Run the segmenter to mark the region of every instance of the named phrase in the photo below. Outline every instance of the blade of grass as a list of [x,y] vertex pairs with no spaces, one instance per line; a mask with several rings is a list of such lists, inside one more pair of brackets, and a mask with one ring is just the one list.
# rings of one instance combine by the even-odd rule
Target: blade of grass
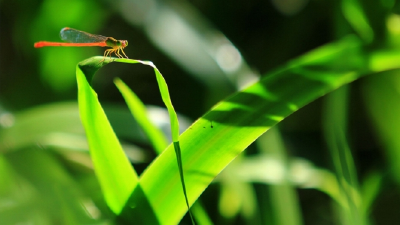
[[196,201],[191,208],[193,212],[193,213],[196,217],[196,220],[198,224],[203,225],[213,225],[213,223],[209,217],[208,213],[207,213],[202,204],[198,201]]
[[[131,89],[121,80],[118,78],[114,80],[114,82],[120,91],[124,98],[133,116],[138,122],[149,138],[155,149],[159,155],[167,146],[167,141],[162,132],[155,126],[151,123],[146,114],[146,110],[144,105]],[[199,224],[212,224],[212,223],[208,216],[203,207],[200,203],[196,204],[196,213],[194,213],[199,215],[198,220]],[[178,163],[180,169],[182,168],[182,164],[179,165],[180,159],[179,157]],[[180,155],[178,150],[177,156],[181,157]],[[175,149],[180,149],[177,145]],[[183,174],[183,170],[179,172]],[[186,192],[185,187],[183,192]]]
[[324,131],[336,173],[340,192],[345,203],[341,208],[344,216],[343,220],[347,224],[361,225],[366,224],[367,220],[361,209],[362,200],[361,199],[355,166],[349,144],[347,140],[347,116],[348,86],[339,89],[327,96],[327,100],[324,114]]
[[[117,86],[124,98],[131,112],[133,117],[137,120],[141,127],[146,133],[157,152],[159,154],[168,146],[167,141],[162,132],[155,126],[151,123],[146,114],[146,110],[144,105],[131,89],[120,79],[118,78],[114,80],[115,85]],[[198,218],[200,224],[212,224],[201,204],[199,202],[196,206],[197,212],[201,218]],[[183,178],[183,173],[180,155],[180,148],[178,144],[175,148],[179,167],[181,173]],[[186,197],[186,188],[184,187],[183,190]],[[182,178],[182,184],[184,185],[184,181]],[[188,208],[190,204],[187,202]]]
[[[97,70],[102,66],[111,62],[115,62],[132,63],[132,64],[139,63],[153,67],[159,87],[162,99],[167,108],[169,114],[171,125],[171,129],[173,144],[175,150],[178,167],[179,175],[184,195],[185,202],[187,206],[188,211],[193,225],[194,223],[194,219],[190,210],[190,206],[186,191],[182,163],[181,154],[181,150],[179,142],[179,124],[176,113],[173,107],[170,97],[167,85],[162,75],[152,62],[146,61],[127,59],[106,59],[103,63],[99,63],[101,57],[93,57],[78,64],[77,70],[77,78],[78,76],[78,66],[84,71],[86,76],[92,77]],[[86,96],[82,96],[82,100],[81,101],[81,94],[79,100],[80,107],[82,103],[82,108],[86,107],[87,111],[92,110],[102,111],[100,104],[96,100],[96,102],[97,104],[90,106],[90,103],[94,101],[93,97],[88,101],[84,101]],[[84,93],[91,91],[93,92],[91,93],[95,98],[97,100],[96,94],[91,88],[89,84],[81,86],[89,90]],[[116,138],[112,130],[108,129],[107,133],[112,133],[111,136]],[[103,119],[100,123],[107,123],[109,126],[109,123]],[[125,204],[126,202],[126,195],[124,195]],[[90,107],[98,107],[97,108],[90,109]],[[97,114],[101,117],[101,112]],[[92,124],[88,124],[88,126],[95,124],[93,122]],[[79,78],[78,80],[78,88],[79,86]],[[119,203],[117,207],[121,207]],[[119,209],[118,213],[122,211],[118,208]],[[111,179],[109,176],[107,179]],[[83,77],[78,77],[81,79]],[[85,78],[86,84],[87,82]],[[84,83],[83,81],[80,83]],[[104,117],[106,119],[105,114]]]
[[383,179],[383,175],[381,172],[375,171],[371,171],[366,177],[363,181],[362,185],[361,186],[361,191],[363,202],[362,208],[363,212],[367,215],[371,213],[371,209],[374,202],[377,197],[380,193],[381,187],[382,189]]
[[359,0],[342,0],[341,5],[343,13],[343,14],[346,19],[357,33],[359,34],[362,39],[368,43],[372,42],[374,38],[374,33],[362,8],[361,4]]
[[[400,113],[400,96],[399,91],[400,86],[399,71],[388,71],[379,75],[381,76],[369,77],[363,85],[364,96],[367,108],[377,130],[377,134],[383,146],[385,146],[386,159],[389,165],[391,175],[396,182],[400,185],[400,140],[398,134],[400,127],[400,121],[399,117]],[[382,57],[383,61],[386,57]]]
[[108,205],[114,213],[119,214],[125,205],[131,194],[138,183],[138,178],[123,150],[98,100],[97,95],[91,87],[89,83],[97,70],[111,61],[110,59],[106,59],[103,63],[99,63],[103,57],[93,57],[79,63],[76,69],[76,75],[78,86],[78,94],[79,108],[81,120],[86,132],[94,167],[106,201]]
[[[182,146],[182,160],[185,164],[185,177],[189,200],[191,202],[195,201],[219,172],[250,144],[271,127],[304,105],[327,93],[360,77],[371,73],[368,63],[369,54],[362,50],[361,41],[353,36],[315,50],[291,62],[287,65],[267,75],[260,81],[220,103],[198,120],[180,136],[180,142]],[[174,169],[175,165],[174,160],[173,147],[169,146],[147,169],[141,176],[140,183],[142,188],[159,219],[164,224],[177,224],[185,212],[186,206],[176,201],[180,191],[180,180]],[[212,129],[210,125],[211,120],[214,124]],[[381,71],[389,68],[380,67]],[[164,188],[162,193],[160,187]]]
[[144,105],[136,95],[129,88],[123,81],[118,78],[117,77],[114,81],[115,84],[120,91],[124,98],[129,108],[131,113],[146,134],[153,146],[158,155],[168,146],[167,140],[161,131],[155,126],[151,122],[148,118],[146,114],[146,109]]
[[185,184],[181,154],[181,149],[179,141],[179,122],[176,113],[172,104],[168,89],[167,83],[162,75],[153,63],[149,61],[136,60],[128,59],[120,58],[122,59],[115,59],[116,62],[135,63],[139,63],[153,67],[156,77],[162,99],[168,111],[170,119],[173,144],[178,165],[179,175],[182,187],[186,205],[193,225],[195,224],[194,219],[191,212]]
[[[370,69],[368,60],[374,52],[370,53],[363,51],[361,41],[353,36],[315,50],[270,73],[257,83],[221,102],[196,122],[179,137],[179,142],[182,147],[182,162],[185,162],[185,179],[189,201],[193,203],[220,171],[250,144],[271,127],[304,105],[327,93],[364,75],[396,68],[396,66],[386,67],[375,58],[376,67]],[[147,169],[141,176],[140,181],[141,194],[145,196],[154,213],[161,224],[177,224],[187,210],[187,202],[177,201],[182,195],[182,187],[181,176],[176,170],[176,158],[174,146],[170,145]],[[137,63],[128,59],[115,59],[122,62]],[[137,209],[140,212],[140,205],[136,205]],[[214,126],[209,126],[212,120]],[[393,61],[397,57],[392,55]],[[135,199],[135,192],[131,198]],[[138,217],[142,216],[139,212]]]

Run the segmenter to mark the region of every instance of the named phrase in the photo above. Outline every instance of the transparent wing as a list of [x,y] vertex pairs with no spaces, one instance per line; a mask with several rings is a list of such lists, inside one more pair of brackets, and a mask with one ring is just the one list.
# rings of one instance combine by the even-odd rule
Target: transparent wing
[[82,31],[81,31],[71,28],[65,27],[67,28],[63,28],[60,32],[60,35],[61,39],[67,42],[74,43],[90,43],[105,42],[107,39],[107,37],[100,35],[95,35]]

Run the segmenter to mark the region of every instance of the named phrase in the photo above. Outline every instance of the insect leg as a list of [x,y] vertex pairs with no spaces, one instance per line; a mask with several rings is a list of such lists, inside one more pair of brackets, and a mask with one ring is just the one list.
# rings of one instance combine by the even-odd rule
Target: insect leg
[[123,50],[123,48],[120,48],[120,49],[125,57],[128,58]]

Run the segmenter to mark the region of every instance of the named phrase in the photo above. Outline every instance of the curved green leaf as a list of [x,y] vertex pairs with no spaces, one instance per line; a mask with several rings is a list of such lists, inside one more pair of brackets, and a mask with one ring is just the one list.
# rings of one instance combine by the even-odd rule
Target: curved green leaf
[[363,10],[361,4],[359,0],[342,0],[341,5],[343,14],[346,19],[357,33],[359,34],[361,38],[368,43],[370,43],[374,38],[374,33]]
[[[190,206],[186,190],[181,154],[181,150],[179,140],[179,122],[175,111],[171,101],[169,93],[167,84],[163,76],[152,62],[148,61],[137,60],[127,59],[122,58],[113,60],[117,62],[134,63],[139,63],[153,67],[156,77],[162,99],[168,111],[170,119],[173,144],[177,161],[179,174],[185,201],[192,223],[195,224],[194,219],[190,210]],[[142,191],[136,192],[142,195]],[[143,221],[147,221],[144,218]],[[144,214],[138,214],[141,215],[146,215]],[[135,199],[135,196],[132,198]]]
[[[153,67],[155,72],[160,91],[163,101],[168,109],[171,125],[171,131],[175,149],[181,183],[187,208],[194,225],[194,221],[189,208],[189,203],[187,198],[182,166],[180,145],[179,142],[179,123],[170,98],[167,85],[164,78],[152,62],[146,61],[127,59],[120,59],[97,57],[92,57],[78,64],[77,69],[77,76],[79,95],[79,102],[81,119],[86,131],[95,170],[103,190],[107,204],[118,215],[122,214],[122,217],[128,217],[129,212],[122,212],[123,206],[139,209],[135,206],[140,202],[147,207],[146,210],[151,210],[146,203],[147,202],[137,181],[137,175],[130,165],[106,116],[97,98],[97,95],[90,86],[87,80],[91,80],[98,69],[111,62],[140,63]],[[159,219],[155,218],[143,218],[138,221],[152,221],[153,224]],[[151,212],[138,214],[139,215],[149,217],[153,217]],[[133,101],[129,101],[130,108]],[[140,196],[135,197],[135,193]]]
[[[353,36],[318,49],[299,58],[280,69],[266,75],[263,79],[244,90],[221,102],[197,121],[181,135],[180,140],[186,178],[186,183],[190,202],[194,202],[210,183],[233,159],[262,134],[296,110],[323,95],[364,75],[371,73],[369,66],[369,54],[363,51],[361,41]],[[179,176],[175,169],[173,147],[169,146],[148,168],[141,176],[140,183],[142,189],[159,220],[163,224],[177,224],[186,211],[185,202],[181,195]],[[380,70],[389,69],[381,66]]]
[[88,83],[91,79],[96,71],[102,66],[111,62],[111,59],[105,59],[104,62],[100,63],[103,57],[93,57],[78,64],[76,70],[76,75],[78,86],[78,94],[80,115],[82,123],[85,129],[96,174],[99,180],[106,201],[108,205],[114,213],[119,214],[125,205],[138,182],[138,178],[136,173],[133,169],[122,148],[98,100],[97,95]]
[[140,125],[140,126],[146,134],[153,146],[156,152],[159,154],[168,146],[168,142],[164,135],[156,126],[151,123],[146,114],[146,109],[144,105],[136,95],[130,89],[123,81],[117,78],[114,81],[115,84],[120,91],[124,98],[133,116]]
[[[165,138],[159,130],[155,128],[147,118],[145,108],[138,97],[119,79],[115,79],[115,83],[125,99],[132,114],[140,124],[142,128],[146,133],[150,139],[158,154],[160,154],[164,149],[167,146]],[[149,65],[153,67],[155,71],[157,80],[160,90],[162,98],[168,110],[170,116],[172,137],[173,137],[174,142],[173,142],[175,150],[182,186],[185,198],[186,204],[189,210],[189,214],[193,224],[194,224],[193,217],[191,213],[186,191],[183,168],[181,156],[181,151],[178,139],[179,131],[179,125],[176,113],[171,102],[167,85],[163,77],[156,67],[150,62],[138,61],[139,62]]]

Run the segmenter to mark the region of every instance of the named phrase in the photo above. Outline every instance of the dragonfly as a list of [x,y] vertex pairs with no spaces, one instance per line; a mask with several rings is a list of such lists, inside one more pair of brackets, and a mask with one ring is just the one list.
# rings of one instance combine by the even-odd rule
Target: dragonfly
[[98,46],[101,47],[111,47],[105,50],[104,55],[103,62],[106,57],[111,57],[113,53],[119,58],[124,58],[122,57],[128,58],[123,50],[124,48],[128,46],[128,40],[116,40],[115,38],[92,34],[82,31],[67,27],[64,27],[60,32],[60,36],[62,40],[69,43],[61,42],[56,42],[40,41],[35,43],[33,47],[37,48],[53,46],[76,47]]

